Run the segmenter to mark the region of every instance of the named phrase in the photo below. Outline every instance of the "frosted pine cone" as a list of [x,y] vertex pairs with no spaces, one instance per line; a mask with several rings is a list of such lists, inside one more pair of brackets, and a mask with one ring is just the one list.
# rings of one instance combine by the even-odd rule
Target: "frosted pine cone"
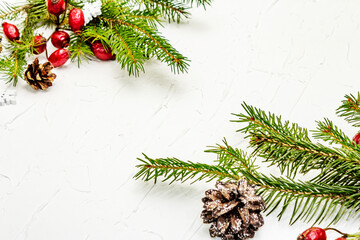
[[253,238],[255,233],[264,223],[261,213],[265,208],[265,202],[260,196],[256,195],[254,186],[250,185],[246,180],[243,179],[238,182],[217,182],[215,186],[218,189],[210,189],[205,192],[205,196],[202,200],[204,204],[204,209],[201,215],[204,223],[211,223],[210,232],[210,237],[221,237],[222,240],[244,240],[249,238]]
[[28,65],[28,67],[25,73],[25,79],[30,86],[34,89],[37,90],[42,89],[40,90],[45,90],[51,86],[52,86],[52,83],[56,77],[56,75],[50,72],[55,67],[49,62],[47,62],[43,64],[39,64],[39,61],[37,57],[32,64]]

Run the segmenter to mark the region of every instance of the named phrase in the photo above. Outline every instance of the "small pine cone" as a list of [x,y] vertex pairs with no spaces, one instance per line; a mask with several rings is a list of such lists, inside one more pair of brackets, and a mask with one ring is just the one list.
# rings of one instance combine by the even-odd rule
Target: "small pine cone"
[[0,54],[2,51],[2,37],[0,35]]
[[42,89],[40,90],[45,90],[51,86],[52,86],[52,83],[56,77],[55,73],[51,73],[51,71],[54,67],[53,66],[50,62],[47,62],[43,64],[39,64],[39,61],[37,57],[32,64],[30,64],[25,72],[25,79],[27,82],[33,89],[37,90]]
[[217,182],[215,186],[218,189],[210,189],[205,192],[205,196],[202,200],[204,204],[204,209],[201,215],[204,223],[211,223],[211,226],[209,230],[211,237],[221,237],[222,240],[244,240],[249,238],[253,238],[255,233],[264,223],[261,213],[265,208],[265,202],[261,197],[255,194],[255,186],[250,185],[246,180],[243,179],[238,182]]

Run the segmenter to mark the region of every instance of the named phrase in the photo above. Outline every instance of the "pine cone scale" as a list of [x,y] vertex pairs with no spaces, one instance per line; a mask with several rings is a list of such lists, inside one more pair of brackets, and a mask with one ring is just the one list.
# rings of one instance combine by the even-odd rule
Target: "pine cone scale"
[[250,214],[248,210],[249,209],[244,208],[246,209],[238,209],[238,211],[242,220],[244,226],[249,226],[250,220]]
[[223,217],[218,218],[217,224],[217,228],[221,234],[225,234],[226,231],[230,225],[230,223],[229,219],[222,216]]
[[239,232],[241,229],[242,225],[242,221],[236,214],[232,214],[230,215],[231,223],[231,229],[235,232]]
[[214,201],[214,204],[218,203],[216,207],[216,209],[214,209],[214,217],[218,217],[223,215],[229,212],[235,208],[239,203],[240,202],[233,201],[226,203],[219,203],[216,201]]
[[254,226],[255,228],[259,228],[264,225],[264,220],[262,216],[258,214],[252,213],[250,215],[250,224]]

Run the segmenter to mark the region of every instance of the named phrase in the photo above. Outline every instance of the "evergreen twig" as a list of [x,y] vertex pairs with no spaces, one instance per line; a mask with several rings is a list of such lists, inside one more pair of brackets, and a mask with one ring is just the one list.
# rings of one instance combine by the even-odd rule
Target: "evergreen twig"
[[358,93],[357,97],[351,94],[345,96],[346,99],[342,101],[342,105],[337,109],[337,114],[344,118],[351,124],[355,127],[359,127],[360,125],[360,93]]
[[[174,73],[180,73],[187,72],[189,65],[189,60],[173,47],[165,37],[161,36],[158,26],[162,24],[163,19],[179,22],[184,18],[188,18],[190,15],[189,9],[195,4],[198,6],[206,6],[210,4],[211,0],[132,0],[121,1],[115,0],[102,0],[102,14],[94,19],[84,27],[81,33],[72,34],[69,49],[71,53],[70,59],[77,62],[79,67],[83,59],[87,60],[92,59],[93,54],[89,45],[96,41],[101,41],[105,46],[110,48],[121,68],[127,70],[130,75],[139,76],[140,73],[145,71],[144,66],[145,61],[151,58],[155,58],[167,64]],[[20,15],[25,18],[21,27],[21,37],[20,42],[29,42],[33,41],[34,35],[39,28],[48,27],[58,29],[69,29],[66,13],[58,18],[50,14],[47,10],[46,1],[40,0],[27,0],[26,4],[22,5],[0,4],[0,20],[12,20],[18,18]],[[7,65],[0,67],[0,72],[3,78],[15,85],[21,76],[12,72],[12,70],[19,69],[24,69],[26,66],[26,56],[32,54],[32,49],[35,45],[31,45],[26,52],[13,52],[21,55],[12,58],[4,57],[2,63],[6,63]],[[73,0],[69,0],[67,6],[67,11],[76,8],[83,8],[84,2]]]
[[[190,177],[194,182],[205,179],[209,181],[214,180],[238,180],[243,177],[250,183],[258,186],[258,193],[262,195],[267,203],[267,214],[271,213],[276,209],[280,208],[278,215],[280,219],[287,210],[292,210],[290,221],[291,225],[299,220],[318,223],[328,219],[335,223],[347,215],[360,213],[360,148],[352,141],[336,126],[328,119],[318,122],[318,129],[314,131],[314,137],[328,142],[331,146],[328,147],[320,143],[315,143],[310,139],[308,130],[296,124],[292,124],[274,115],[248,105],[244,102],[243,106],[245,113],[233,114],[239,118],[235,121],[246,125],[238,131],[246,134],[246,137],[250,139],[250,145],[253,149],[252,155],[248,156],[241,150],[231,147],[224,139],[223,144],[213,147],[205,152],[215,153],[219,157],[214,165],[181,161],[177,159],[151,159],[145,155],[145,160],[139,159],[143,163],[138,165],[139,171],[136,176],[146,181],[159,179],[184,182]],[[261,173],[255,163],[256,156],[262,158],[264,162],[277,166],[285,176],[276,176]],[[314,170],[318,172],[317,177],[306,181],[294,180],[297,173],[306,174]],[[353,99],[356,107],[352,104],[343,105],[339,114],[359,108],[360,102]]]

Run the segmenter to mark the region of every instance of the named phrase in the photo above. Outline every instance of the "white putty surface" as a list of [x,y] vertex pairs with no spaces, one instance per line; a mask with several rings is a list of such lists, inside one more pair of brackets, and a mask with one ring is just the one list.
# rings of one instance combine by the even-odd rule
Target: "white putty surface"
[[[358,131],[334,114],[345,94],[360,91],[360,2],[356,0],[235,0],[217,1],[205,11],[201,8],[193,10],[193,18],[179,25],[167,25],[162,31],[171,41],[176,48],[192,60],[189,74],[173,75],[167,66],[154,60],[146,64],[146,73],[137,78],[130,77],[114,63],[96,62],[84,64],[79,70],[75,64],[69,64],[54,71],[58,76],[52,88],[45,92],[35,92],[23,81],[18,84],[16,105],[0,107],[0,239],[9,240],[75,239],[80,240],[126,239],[167,240],[209,240],[208,225],[203,225],[199,216],[202,209],[201,199],[205,190],[212,187],[213,183],[158,185],[133,180],[137,159],[143,152],[153,157],[176,157],[186,160],[211,162],[216,156],[202,152],[207,146],[217,144],[225,136],[230,144],[244,148],[248,145],[242,135],[234,132],[242,126],[228,121],[235,118],[230,114],[243,111],[240,105],[243,101],[281,115],[286,119],[298,122],[304,127],[315,128],[315,120],[330,117],[351,136]],[[309,224],[298,223],[289,227],[286,217],[278,222],[275,214],[265,218],[266,222],[254,239],[295,239]],[[355,232],[359,226],[355,219],[338,223],[337,227],[349,232]],[[1,82],[0,89],[5,90],[8,86]]]

